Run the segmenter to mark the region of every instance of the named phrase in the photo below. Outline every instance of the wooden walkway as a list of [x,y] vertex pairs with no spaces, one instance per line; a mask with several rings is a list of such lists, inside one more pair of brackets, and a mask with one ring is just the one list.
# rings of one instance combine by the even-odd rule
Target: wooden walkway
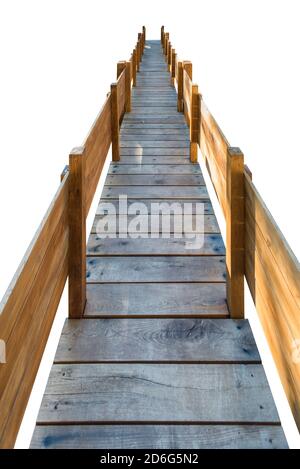
[[[132,96],[132,112],[125,114],[121,128],[121,161],[111,164],[87,247],[87,301],[84,319],[66,320],[39,414],[32,442],[33,448],[286,448],[286,442],[248,320],[230,320],[226,302],[225,249],[199,165],[189,162],[189,131],[182,114],[177,112],[177,98],[161,49],[160,41],[148,41]],[[126,194],[129,202],[144,202],[148,208],[152,202],[204,203],[204,243],[202,249],[186,249],[186,239],[162,238],[163,225],[160,217],[160,236],[156,238],[102,238],[97,235],[97,225],[101,217],[102,203],[114,203],[118,214],[118,197]]]

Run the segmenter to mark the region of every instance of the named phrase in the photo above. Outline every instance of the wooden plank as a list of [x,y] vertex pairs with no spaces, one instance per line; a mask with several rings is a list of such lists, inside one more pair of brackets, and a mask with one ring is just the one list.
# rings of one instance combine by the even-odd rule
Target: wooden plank
[[48,336],[67,276],[68,270],[67,254],[68,250],[68,214],[67,209],[69,178],[69,173],[64,178],[10,285],[1,302],[0,326],[1,332],[1,339],[5,341],[6,347],[6,364],[0,367],[0,404],[1,408],[0,427],[0,448],[8,448],[13,446],[16,438]]
[[225,258],[221,256],[159,256],[153,257],[149,256],[127,257],[87,257],[87,283],[107,282],[119,283],[133,282],[224,282],[226,278],[225,267]]
[[[183,204],[188,203],[192,204],[192,213],[195,214],[196,212],[196,205],[200,201],[196,199],[157,199],[153,200],[149,199],[140,199],[128,198],[128,205],[132,203],[143,203],[147,209],[148,213],[156,214],[160,214],[164,206],[160,205],[166,203],[168,204],[179,203]],[[101,198],[97,210],[96,214],[101,215],[108,214],[107,207],[105,204],[108,202],[115,207],[115,213],[118,214],[120,213],[119,208],[119,199],[107,199]],[[203,204],[204,214],[214,214],[210,200],[204,200],[200,202]]]
[[[293,259],[289,249],[285,248],[286,243],[251,181],[249,177],[245,174],[246,200],[246,238],[245,242],[246,256],[246,278],[269,344],[294,416],[299,429],[300,423],[300,373],[299,364],[295,356],[297,356],[297,342],[300,332],[299,317],[300,311],[297,297],[293,294],[300,276],[287,276],[288,271],[293,265]],[[293,269],[297,272],[296,262]],[[287,259],[283,264],[283,258]]]
[[146,448],[153,449],[282,449],[287,449],[288,447],[282,428],[276,425],[168,425],[60,425],[44,425],[36,427],[31,444],[31,448],[58,449],[142,449]]
[[227,297],[228,305],[231,317],[236,318],[244,318],[244,281],[245,245],[244,241],[245,221],[245,212],[244,207],[245,203],[244,192],[244,157],[239,148],[230,147],[228,150],[227,159],[226,192],[227,205],[226,210],[226,256],[227,278]]
[[[157,144],[158,142],[159,146],[164,146],[164,142],[172,141],[173,142],[183,141],[184,142],[189,143],[189,139],[187,135],[181,134],[175,134],[167,135],[159,134],[161,135],[154,134],[148,135],[144,134],[142,135],[134,134],[128,135],[130,134],[121,134],[121,143],[128,142],[137,143],[143,147],[145,142],[149,141],[156,144]],[[131,145],[128,143],[127,146]],[[187,146],[189,145],[184,145]]]
[[185,157],[189,158],[189,148],[176,148],[176,145],[175,148],[143,148],[139,147],[135,148],[120,148],[120,156],[131,155],[129,156],[135,155],[139,156],[143,158],[149,156],[178,156]]
[[178,283],[174,284],[170,283],[154,284],[149,283],[129,284],[87,284],[87,302],[85,312],[85,317],[186,317],[196,317],[200,316],[216,318],[221,318],[228,317],[228,312],[226,300],[225,284],[193,283]]
[[147,237],[152,236],[144,232],[140,238],[134,238],[129,236],[125,238],[123,234],[116,238],[107,237],[103,239],[101,233],[95,234],[90,234],[87,246],[87,255],[92,256],[105,256],[113,255],[118,256],[133,255],[137,256],[142,255],[162,255],[167,256],[172,255],[199,256],[208,255],[212,256],[217,255],[225,255],[225,249],[221,235],[217,234],[203,234],[199,233],[191,235],[185,233],[179,239],[174,236],[180,236],[179,233],[172,235],[168,238],[161,237],[157,238]]
[[199,319],[195,318],[185,319],[147,319],[94,319],[79,321],[66,319],[55,358],[55,363],[104,363],[109,362],[146,363],[150,362],[163,363],[260,363],[260,357],[249,324],[247,320],[212,319]]
[[199,165],[186,165],[182,166],[182,164],[128,164],[124,165],[116,164],[111,164],[109,168],[108,174],[129,175],[133,174],[146,175],[159,175],[157,174],[166,175],[173,175],[201,174],[201,170]]
[[[120,223],[122,227],[130,223],[137,215],[116,215],[117,219],[115,224],[115,215],[103,215],[101,216],[96,216],[93,223],[91,233],[99,233],[110,232],[119,233]],[[220,231],[215,215],[204,215],[204,222],[197,226],[196,223],[196,219],[195,215],[192,215],[192,222],[193,230],[198,233],[219,233]],[[167,233],[182,232],[181,224],[176,225],[176,217],[174,220],[174,214],[172,214],[166,219],[164,215],[159,214],[158,219],[155,217],[158,227],[158,233]],[[151,215],[139,215],[139,221],[141,219],[140,232],[151,233]],[[104,216],[108,226],[104,228],[99,222]],[[113,227],[110,231],[109,227]]]
[[169,165],[174,164],[184,166],[190,165],[190,162],[188,156],[172,155],[174,156],[166,155],[147,156],[133,155],[122,155],[122,160],[117,165],[133,165],[131,164],[138,165],[141,169],[145,165],[155,164],[158,168],[162,165]]
[[262,366],[254,364],[243,365],[239,364],[184,365],[116,364],[73,364],[63,365],[53,365],[38,417],[38,423],[73,422],[112,422],[116,423],[127,422],[153,422],[236,423],[279,423],[277,413]]
[[179,175],[173,174],[168,175],[168,174],[163,175],[163,174],[152,175],[148,174],[142,175],[144,174],[108,174],[104,185],[115,186],[182,186],[205,186],[204,180],[202,174],[190,174],[186,175],[182,174]]
[[85,190],[86,186],[85,175],[85,153],[83,147],[74,148],[69,157],[69,189],[68,212],[69,236],[69,270],[68,293],[69,317],[79,318],[83,315],[86,299],[86,265],[85,260],[86,238],[86,212],[85,203],[86,197]]
[[138,186],[104,186],[101,197],[104,198],[118,198],[119,195],[126,195],[130,198],[148,198],[152,199],[157,198],[179,198],[183,199],[187,198],[192,198],[201,200],[209,198],[207,191],[206,186],[190,186],[192,187],[184,186],[148,186],[144,187]]
[[158,124],[154,123],[128,123],[123,121],[121,129],[122,133],[123,132],[127,129],[134,129],[138,131],[143,131],[144,128],[145,130],[152,129],[159,129],[163,131],[163,132],[167,132],[168,130],[166,129],[170,129],[173,131],[177,132],[177,129],[186,129],[188,132],[188,128],[184,122],[171,124],[165,123]]
[[85,169],[86,189],[86,215],[87,215],[93,198],[95,193],[104,163],[111,143],[111,97],[109,94],[99,114],[96,119],[90,132],[84,144],[86,159]]
[[[176,129],[170,128],[163,129],[157,128],[148,128],[144,126],[142,128],[138,128],[132,127],[134,128],[122,127],[120,133],[121,137],[139,135],[137,136],[146,135],[151,136],[155,135],[160,136],[166,136],[177,135],[179,134],[179,130],[175,128]],[[181,130],[180,128],[180,135],[182,135],[188,138],[189,136],[188,129],[186,129],[182,128]]]

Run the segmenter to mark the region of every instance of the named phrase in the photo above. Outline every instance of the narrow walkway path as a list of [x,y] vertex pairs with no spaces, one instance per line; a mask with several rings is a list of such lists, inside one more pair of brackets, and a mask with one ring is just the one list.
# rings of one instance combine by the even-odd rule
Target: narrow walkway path
[[[286,443],[254,339],[247,320],[230,320],[225,299],[225,249],[199,165],[189,162],[189,133],[183,115],[177,112],[177,97],[175,89],[171,84],[159,41],[148,41],[132,99],[132,112],[125,115],[121,128],[121,162],[111,164],[87,247],[87,303],[84,319],[66,321],[41,407],[32,443],[32,447],[59,448],[267,448],[285,447]],[[204,214],[204,245],[200,248],[187,250],[186,239],[174,236],[163,238],[165,217],[160,216],[158,238],[149,238],[150,220],[145,212],[140,219],[144,238],[102,238],[99,233],[105,203],[112,202],[118,214],[119,231],[124,217],[119,212],[118,196],[126,194],[129,203],[142,202],[149,209],[151,203],[204,203]],[[132,214],[128,221],[134,222]]]

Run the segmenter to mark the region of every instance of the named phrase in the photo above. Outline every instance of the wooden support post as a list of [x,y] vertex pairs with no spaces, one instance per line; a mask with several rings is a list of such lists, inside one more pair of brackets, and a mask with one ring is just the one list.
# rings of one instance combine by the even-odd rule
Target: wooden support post
[[140,47],[139,42],[137,42],[136,47],[136,71],[139,72],[140,56]]
[[143,33],[143,51],[144,51],[146,39],[146,27],[144,26],[142,27]]
[[171,55],[171,83],[174,87],[175,80],[176,70],[176,54],[175,49],[172,48]]
[[133,85],[135,88],[136,84],[136,80],[137,62],[137,56],[136,58],[137,52],[136,54],[136,49],[133,50],[132,59],[132,75]]
[[187,73],[190,79],[192,80],[192,62],[188,61],[183,61],[183,68]]
[[161,26],[161,43],[163,47],[164,41],[164,26]]
[[131,84],[132,74],[131,67],[132,69],[132,64],[129,60],[127,63],[126,61],[125,81],[125,97],[126,95],[125,102],[125,112],[130,112],[131,110]]
[[143,47],[142,46],[142,34],[140,33],[138,33],[138,37],[139,51],[139,61],[142,62]]
[[117,64],[117,80],[121,74],[126,67],[126,61],[119,61]]
[[118,87],[117,83],[112,83],[111,86],[111,123],[112,145],[112,161],[120,161],[119,138],[119,123],[118,100]]
[[179,62],[178,63],[178,87],[177,92],[178,90],[177,108],[178,112],[183,112],[183,65],[181,61]]
[[167,59],[168,69],[170,72],[171,68],[171,63],[172,51],[172,47],[171,42],[169,42],[168,47]]
[[69,318],[81,318],[84,311],[86,300],[86,222],[85,199],[85,152],[83,147],[79,147],[73,149],[69,157],[69,198],[68,207],[69,229],[69,251],[68,255],[69,263],[69,280],[68,284],[69,294]]
[[197,163],[198,148],[199,118],[199,100],[198,85],[193,84],[192,89],[190,105],[190,159],[192,163]]
[[165,33],[165,37],[164,52],[165,56],[167,56],[168,49],[169,37],[169,33]]
[[226,211],[226,245],[227,291],[227,302],[231,318],[244,318],[244,227],[245,223],[244,202],[244,156],[239,148],[229,147],[227,154],[226,177],[226,198],[227,202]]

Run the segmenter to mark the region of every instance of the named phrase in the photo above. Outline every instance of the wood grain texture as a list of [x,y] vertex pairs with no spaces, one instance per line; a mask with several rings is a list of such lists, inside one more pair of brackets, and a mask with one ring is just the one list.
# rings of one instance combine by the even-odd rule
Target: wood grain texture
[[156,238],[148,237],[148,234],[144,234],[144,237],[137,238],[133,238],[129,236],[125,238],[120,236],[120,238],[102,237],[101,233],[96,234],[90,234],[86,251],[88,256],[102,256],[113,255],[118,256],[133,255],[137,256],[142,255],[150,255],[155,256],[159,255],[168,256],[176,255],[193,256],[204,256],[225,255],[225,249],[222,238],[220,234],[183,234],[180,239],[176,238],[176,234],[168,238],[158,237]]
[[130,175],[134,174],[143,175],[145,174],[150,175],[178,175],[197,174],[202,175],[199,165],[188,165],[188,164],[183,167],[182,164],[146,164],[129,164],[125,165],[121,164],[111,164],[109,168],[108,174],[112,175],[115,174]]
[[222,256],[212,256],[214,257],[196,256],[181,257],[173,256],[169,257],[161,256],[153,257],[149,256],[129,257],[87,257],[87,283],[120,282],[120,283],[129,282],[224,282],[226,278],[225,267],[225,258]]
[[160,173],[159,175],[150,175],[148,174],[144,175],[140,174],[122,175],[109,174],[106,179],[105,184],[109,186],[204,186],[204,180],[202,174],[176,175],[164,175]]
[[287,443],[281,427],[272,425],[190,425],[149,425],[145,426],[137,425],[68,425],[50,426],[45,425],[36,427],[31,444],[31,448],[60,449],[142,449],[146,447],[150,449],[277,449],[288,449]]
[[1,332],[1,339],[5,341],[6,347],[6,364],[0,366],[0,404],[1,408],[0,427],[0,448],[9,448],[13,446],[27,403],[36,374],[47,340],[67,276],[68,270],[68,213],[67,209],[69,182],[69,173],[64,178],[13,279],[1,302],[0,326]]
[[226,216],[226,170],[227,152],[229,145],[227,141],[213,117],[202,99],[201,102],[200,137],[200,148],[203,156],[215,190],[224,215]]
[[86,200],[86,215],[88,214],[91,203],[94,196],[105,160],[111,143],[111,95],[109,94],[100,112],[95,121],[83,146],[85,150],[86,160],[85,168]]
[[244,320],[212,319],[131,319],[88,319],[84,321],[66,320],[62,333],[55,359],[55,363],[122,362],[146,362],[167,363],[171,362],[200,363],[256,363],[261,361],[248,321]]
[[[202,365],[138,364],[76,364],[62,365],[53,365],[38,416],[38,423],[73,422],[116,422],[142,422],[229,423],[278,423],[278,416],[262,365],[221,364]],[[211,401],[215,405],[206,405]]]
[[87,300],[85,312],[85,317],[195,317],[199,316],[210,317],[228,317],[228,312],[226,300],[225,284],[221,283],[217,284],[201,283],[179,283],[173,284],[169,283],[155,284],[148,283],[130,284],[125,284],[112,283],[108,284],[87,284]]
[[299,279],[298,265],[286,242],[249,177],[245,174],[246,204],[246,237],[245,242],[246,266],[245,271],[248,284],[260,318],[287,396],[298,427],[300,426],[300,368],[297,359],[297,341],[300,335],[299,310],[299,294],[297,294],[297,286]]
[[114,199],[119,197],[119,195],[127,195],[128,198],[145,198],[154,199],[156,198],[161,199],[165,198],[170,199],[196,199],[203,200],[209,198],[206,186],[142,186],[104,186],[101,197],[108,199]]

